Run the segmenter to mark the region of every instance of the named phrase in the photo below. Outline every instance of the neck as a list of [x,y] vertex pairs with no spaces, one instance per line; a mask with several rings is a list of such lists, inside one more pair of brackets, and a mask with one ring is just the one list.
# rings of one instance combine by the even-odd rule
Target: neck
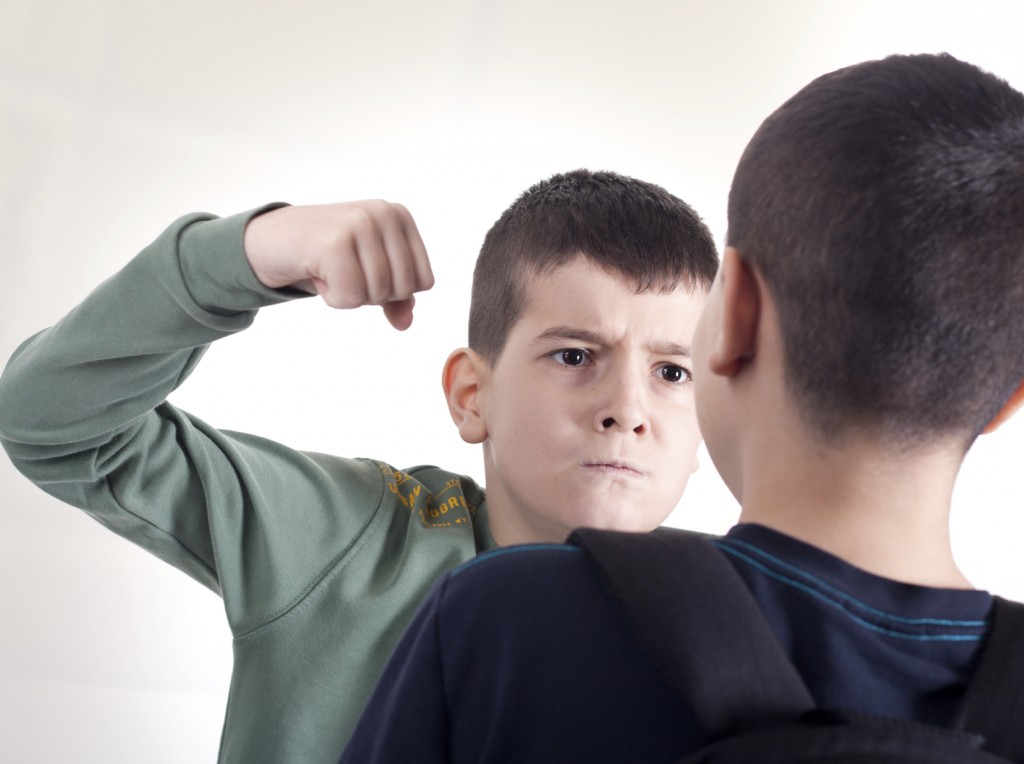
[[749,463],[758,466],[746,470],[743,477],[741,522],[760,523],[818,547],[870,573],[906,583],[949,588],[973,588],[954,563],[949,532],[949,515],[953,485],[961,461],[955,447],[937,447],[909,452],[878,449],[877,443],[850,439],[838,447],[805,444],[802,448],[790,443],[783,449],[775,438]]

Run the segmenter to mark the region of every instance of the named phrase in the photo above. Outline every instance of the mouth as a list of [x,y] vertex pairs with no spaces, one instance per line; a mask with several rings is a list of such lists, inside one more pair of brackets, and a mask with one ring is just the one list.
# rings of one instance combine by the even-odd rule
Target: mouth
[[587,472],[608,475],[620,476],[634,479],[638,479],[646,477],[646,473],[632,465],[625,462],[617,461],[592,461],[582,462],[579,464],[580,468]]

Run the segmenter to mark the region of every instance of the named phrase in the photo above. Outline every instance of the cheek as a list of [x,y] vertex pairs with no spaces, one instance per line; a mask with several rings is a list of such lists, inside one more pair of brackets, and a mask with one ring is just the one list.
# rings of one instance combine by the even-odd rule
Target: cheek
[[674,459],[692,459],[702,440],[702,435],[694,400],[691,398],[683,410],[676,410],[667,422],[665,443],[667,447],[666,450],[672,453]]
[[527,391],[520,395],[520,402],[517,408],[522,421],[529,421],[532,426],[540,429],[556,431],[567,423],[578,420],[579,414],[587,408],[586,397],[579,391],[569,391],[553,386],[546,386]]
[[566,429],[567,414],[552,397],[539,391],[534,397],[529,391],[517,390],[513,400],[509,400],[503,416],[503,425],[505,452],[516,461],[532,464],[546,458],[546,453],[557,449],[560,443],[564,442],[562,435]]
[[693,470],[693,463],[701,443],[702,439],[695,425],[693,429],[684,440],[683,438],[675,450],[676,456],[676,466],[685,471],[687,475]]
[[659,401],[658,408],[655,413],[659,418],[671,423],[670,432],[675,436],[685,436],[689,431],[697,429],[697,423],[695,393],[694,383],[690,382],[685,388],[673,390],[670,394],[662,392],[657,397]]

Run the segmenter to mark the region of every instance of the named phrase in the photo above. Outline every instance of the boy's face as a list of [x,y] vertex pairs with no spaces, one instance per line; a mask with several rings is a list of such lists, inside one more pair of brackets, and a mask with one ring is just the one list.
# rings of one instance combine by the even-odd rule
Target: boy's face
[[479,393],[480,412],[486,431],[484,446],[486,483],[492,528],[498,544],[563,540],[572,529],[582,526],[646,532],[658,526],[675,507],[695,466],[700,436],[695,412],[689,347],[704,298],[703,289],[691,292],[683,286],[670,293],[635,294],[631,284],[580,257],[565,266],[527,282],[523,314],[511,330],[499,359],[487,372]]

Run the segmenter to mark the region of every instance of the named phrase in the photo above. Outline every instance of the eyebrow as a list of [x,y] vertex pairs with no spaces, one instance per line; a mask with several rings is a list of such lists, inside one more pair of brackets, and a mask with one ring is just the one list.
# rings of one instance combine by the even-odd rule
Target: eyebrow
[[[534,342],[540,342],[553,339],[562,340],[571,340],[599,346],[608,346],[615,344],[602,334],[589,330],[563,326],[558,326],[547,329],[535,338]],[[665,341],[650,344],[646,346],[648,350],[658,355],[690,357],[691,353],[690,345],[681,345],[674,342]]]

